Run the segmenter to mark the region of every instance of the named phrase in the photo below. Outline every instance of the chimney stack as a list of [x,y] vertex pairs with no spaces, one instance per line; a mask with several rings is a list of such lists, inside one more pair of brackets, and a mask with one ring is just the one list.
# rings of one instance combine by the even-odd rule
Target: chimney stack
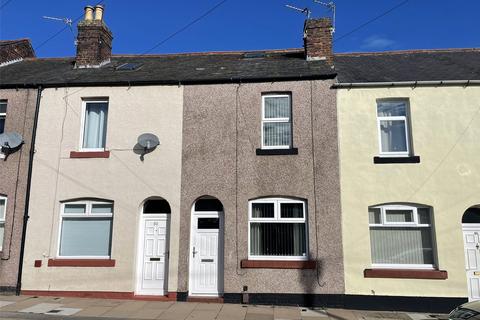
[[331,19],[329,18],[322,18],[318,19],[306,19],[304,27],[304,47],[306,59],[310,61],[315,60],[325,60],[328,64],[333,66],[332,34],[333,29]]
[[75,66],[78,68],[97,68],[109,62],[110,62],[112,46],[112,41],[113,37],[111,32],[105,24],[103,20],[104,7],[101,5],[96,5],[95,8],[91,6],[85,6],[85,16],[84,20],[78,23],[77,49]]

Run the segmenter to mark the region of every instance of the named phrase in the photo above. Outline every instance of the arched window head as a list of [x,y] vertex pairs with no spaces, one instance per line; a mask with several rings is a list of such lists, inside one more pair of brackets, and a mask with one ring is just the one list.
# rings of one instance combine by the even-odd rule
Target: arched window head
[[201,198],[203,199],[198,199],[195,203],[195,211],[213,211],[218,212],[223,211],[223,206],[221,202],[217,199],[213,198]]
[[169,204],[167,200],[161,199],[150,199],[145,202],[143,208],[143,213],[146,214],[155,214],[166,213],[170,214],[171,213],[171,209]]
[[462,223],[480,223],[480,208],[476,207],[472,207],[468,209],[467,209],[463,215],[462,219]]

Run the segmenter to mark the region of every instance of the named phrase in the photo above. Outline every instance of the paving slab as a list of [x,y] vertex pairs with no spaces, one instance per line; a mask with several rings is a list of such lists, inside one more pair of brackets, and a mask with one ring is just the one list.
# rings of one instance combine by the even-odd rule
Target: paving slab
[[357,316],[354,311],[350,310],[338,309],[327,309],[327,313],[330,318],[337,320],[363,320],[364,318],[357,317]]
[[218,315],[218,311],[212,310],[198,310],[194,309],[187,317],[186,319],[189,320],[212,320],[216,319],[217,315]]
[[247,312],[245,319],[246,320],[272,320],[274,319],[273,314],[257,313],[249,313]]
[[195,308],[194,310],[197,311],[197,310],[210,311],[215,311],[219,312],[223,305],[224,304],[214,303],[199,303]]
[[64,316],[70,316],[75,314],[82,310],[83,309],[73,308],[68,308],[60,307],[45,313],[43,314],[47,315]]
[[8,305],[2,308],[2,311],[18,311],[32,306],[43,302],[45,300],[41,298],[36,298],[30,297],[30,298],[23,300],[20,301],[13,304]]
[[171,320],[183,320],[187,318],[190,313],[194,310],[198,303],[179,302],[172,305],[156,319]]
[[4,307],[11,304],[16,303],[13,301],[0,301],[0,308]]
[[274,310],[274,319],[277,320],[299,320],[301,319],[300,308],[296,307],[275,307]]
[[247,306],[245,305],[229,304],[224,304],[219,313],[217,316],[217,320],[244,320],[247,312]]
[[112,309],[112,307],[98,306],[92,306],[87,308],[86,308],[76,314],[75,316],[92,317],[98,317]]
[[124,317],[128,318],[130,317],[141,309],[146,305],[146,301],[129,301],[120,304],[114,307],[100,316],[105,317]]
[[158,308],[154,308],[144,307],[133,314],[131,318],[138,319],[156,319],[167,309]]
[[309,318],[323,318],[323,320],[327,320],[324,318],[328,318],[328,315],[326,310],[321,308],[311,308],[313,309],[305,308],[301,308],[301,315],[302,319]]

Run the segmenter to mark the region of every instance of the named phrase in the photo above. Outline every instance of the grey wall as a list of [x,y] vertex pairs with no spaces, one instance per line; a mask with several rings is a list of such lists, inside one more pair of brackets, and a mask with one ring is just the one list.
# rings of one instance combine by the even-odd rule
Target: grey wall
[[[179,276],[179,292],[188,292],[190,224],[191,208],[196,199],[204,195],[216,196],[223,204],[225,213],[224,288],[226,293],[239,293],[244,285],[249,286],[249,292],[266,293],[344,293],[340,203],[335,91],[330,88],[334,80],[244,84],[186,86],[184,90],[181,221]],[[289,196],[307,199],[308,210],[309,248],[310,258],[318,261],[318,270],[280,269],[240,269],[240,260],[248,258],[248,200],[265,196]],[[292,92],[293,126],[293,146],[298,148],[298,155],[266,156],[256,156],[255,149],[261,147],[261,97],[263,92]],[[312,113],[313,109],[313,140],[312,135]]]
[[0,100],[7,100],[7,111],[5,132],[10,132],[14,131],[19,133],[23,136],[25,143],[20,150],[10,155],[6,160],[0,158],[0,194],[8,198],[7,203],[5,231],[3,242],[3,248],[0,254],[0,291],[13,290],[17,283],[21,239],[28,170],[30,145],[37,94],[37,89],[23,89],[19,90],[11,89],[0,90]]

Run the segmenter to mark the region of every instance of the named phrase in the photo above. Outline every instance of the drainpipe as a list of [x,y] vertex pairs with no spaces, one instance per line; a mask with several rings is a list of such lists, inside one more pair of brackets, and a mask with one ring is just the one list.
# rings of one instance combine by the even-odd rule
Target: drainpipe
[[28,173],[27,182],[25,204],[23,222],[23,226],[21,243],[19,265],[18,275],[17,282],[16,291],[16,295],[20,295],[21,290],[21,286],[23,266],[27,224],[29,217],[29,208],[30,194],[32,173],[34,153],[35,153],[35,143],[39,112],[42,90],[42,86],[38,86],[37,92],[37,96],[34,119],[31,141],[29,159]]

